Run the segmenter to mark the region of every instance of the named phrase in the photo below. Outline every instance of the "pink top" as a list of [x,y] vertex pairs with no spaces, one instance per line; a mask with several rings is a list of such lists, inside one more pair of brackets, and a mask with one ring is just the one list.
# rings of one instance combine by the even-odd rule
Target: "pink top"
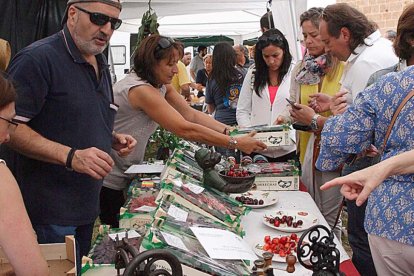
[[279,86],[271,86],[269,85],[268,87],[270,99],[271,104],[273,105],[275,99]]

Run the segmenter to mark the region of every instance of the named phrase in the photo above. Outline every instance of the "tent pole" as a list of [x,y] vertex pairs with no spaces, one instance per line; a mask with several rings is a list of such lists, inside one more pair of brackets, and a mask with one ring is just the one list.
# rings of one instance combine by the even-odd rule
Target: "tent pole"
[[296,19],[296,9],[295,4],[296,0],[289,0],[289,5],[292,22],[292,26],[295,44],[295,48],[296,54],[298,60],[302,60],[302,53],[299,41],[298,40],[297,17]]

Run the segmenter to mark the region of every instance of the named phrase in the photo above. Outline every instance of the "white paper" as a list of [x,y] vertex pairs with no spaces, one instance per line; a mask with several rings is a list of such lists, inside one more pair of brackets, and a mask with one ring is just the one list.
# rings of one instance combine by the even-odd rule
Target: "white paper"
[[185,211],[180,208],[179,208],[174,205],[170,205],[168,212],[168,216],[169,215],[175,218],[176,220],[186,222],[188,216],[188,212]]
[[183,183],[181,180],[182,179],[177,178],[175,179],[171,179],[172,183],[176,186],[178,187],[182,187]]
[[[113,240],[115,240],[117,235],[118,235],[119,240],[120,240],[125,237],[126,237],[126,233],[126,232],[118,232],[120,233],[110,234],[109,233],[109,237]],[[142,236],[137,232],[134,230],[129,230],[127,233],[128,233],[128,238],[134,238]]]
[[138,208],[133,209],[136,211],[145,212],[151,212],[155,210],[157,208],[153,206],[142,205],[144,206],[141,206]]
[[165,232],[161,231],[161,233],[163,236],[166,242],[170,245],[181,249],[187,251],[189,251],[181,239],[178,237]]
[[204,188],[198,185],[193,184],[189,183],[183,185],[195,194],[199,194],[203,192],[204,190]]
[[241,260],[256,260],[257,258],[253,251],[242,238],[231,232],[224,230],[212,228],[191,227],[191,229],[208,254],[212,259],[218,259]]
[[127,174],[146,173],[161,173],[165,166],[164,165],[154,164],[149,164],[151,165],[146,164],[142,164],[140,165],[133,165],[128,168],[125,172]]

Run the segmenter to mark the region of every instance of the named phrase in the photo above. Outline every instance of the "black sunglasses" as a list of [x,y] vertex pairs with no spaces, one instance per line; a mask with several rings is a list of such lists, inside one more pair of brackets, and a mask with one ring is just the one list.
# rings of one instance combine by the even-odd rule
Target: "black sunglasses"
[[162,49],[167,49],[171,47],[175,42],[172,38],[166,37],[160,37],[160,39],[156,48],[155,49],[155,53]]
[[278,34],[273,34],[269,36],[262,35],[259,39],[259,42],[277,42],[281,43],[283,42],[283,38]]
[[17,125],[19,124],[11,120],[5,118],[1,116],[0,115],[0,119],[5,121],[8,122],[8,127],[10,128],[11,126],[15,127],[19,126]]
[[99,26],[103,26],[109,22],[111,23],[111,28],[114,30],[118,29],[121,25],[122,24],[122,20],[117,18],[114,18],[104,14],[95,12],[91,12],[77,6],[75,6],[77,9],[90,15],[90,21],[94,24]]

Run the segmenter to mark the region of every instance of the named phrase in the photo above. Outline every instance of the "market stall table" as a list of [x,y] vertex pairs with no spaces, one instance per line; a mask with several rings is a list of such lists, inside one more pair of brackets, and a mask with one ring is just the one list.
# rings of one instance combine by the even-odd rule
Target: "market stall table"
[[[259,209],[253,209],[247,216],[243,217],[241,222],[246,234],[244,240],[253,248],[258,243],[262,242],[266,235],[274,236],[291,234],[267,227],[262,221],[265,215],[269,215],[274,214],[276,210],[291,210],[304,211],[314,215],[318,218],[318,224],[324,225],[329,228],[327,223],[317,206],[311,197],[307,192],[295,191],[277,191],[278,202],[274,205]],[[340,269],[348,276],[359,275],[342,245],[335,236],[334,241],[340,253]],[[305,268],[297,262],[295,266],[296,271],[292,274],[279,270],[275,270],[275,275],[312,275],[312,271]],[[273,265],[281,269],[286,269],[286,263],[281,263],[273,262]],[[298,236],[302,235],[305,231],[297,232]]]

